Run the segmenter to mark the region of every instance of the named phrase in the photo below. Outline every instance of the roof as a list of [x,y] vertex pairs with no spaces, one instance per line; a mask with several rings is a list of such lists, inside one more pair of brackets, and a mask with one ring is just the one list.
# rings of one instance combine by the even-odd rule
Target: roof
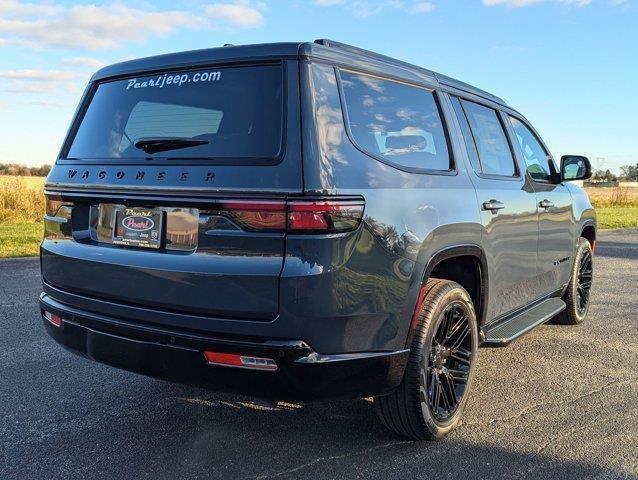
[[136,73],[175,69],[200,65],[204,66],[213,63],[229,63],[244,60],[248,58],[258,61],[284,58],[297,59],[300,43],[271,43],[262,44],[235,46],[230,45],[221,47],[165,54],[122,62],[107,66],[96,72],[92,78],[93,81]]
[[507,107],[504,100],[490,93],[458,80],[406,62],[353,46],[325,39],[312,42],[269,43],[237,46],[229,45],[221,47],[167,54],[137,59],[106,66],[94,74],[91,81],[96,81],[138,73],[148,73],[156,71],[169,70],[215,63],[231,63],[248,59],[259,61],[282,59],[314,59],[329,62],[343,67],[360,68],[370,71],[393,76],[406,81],[432,86],[444,86],[480,97]]

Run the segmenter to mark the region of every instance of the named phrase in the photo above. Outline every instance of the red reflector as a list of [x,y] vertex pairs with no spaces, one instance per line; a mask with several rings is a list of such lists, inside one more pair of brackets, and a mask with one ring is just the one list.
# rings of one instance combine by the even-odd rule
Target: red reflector
[[57,327],[61,327],[62,323],[62,319],[60,316],[52,314],[52,313],[45,311],[44,313],[44,317],[52,324]]
[[236,366],[241,366],[240,355],[234,354],[222,353],[206,351],[205,350],[204,355],[208,363],[215,364],[227,365]]
[[249,369],[273,371],[277,370],[277,365],[274,360],[267,358],[257,357],[235,354],[205,351],[204,356],[207,362],[212,365],[216,365],[233,367]]

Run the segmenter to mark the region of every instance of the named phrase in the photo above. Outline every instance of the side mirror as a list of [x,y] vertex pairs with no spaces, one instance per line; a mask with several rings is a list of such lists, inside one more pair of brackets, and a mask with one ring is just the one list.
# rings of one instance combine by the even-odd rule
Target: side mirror
[[580,180],[585,180],[590,178],[592,174],[590,162],[586,156],[566,155],[561,157],[561,177],[563,181]]

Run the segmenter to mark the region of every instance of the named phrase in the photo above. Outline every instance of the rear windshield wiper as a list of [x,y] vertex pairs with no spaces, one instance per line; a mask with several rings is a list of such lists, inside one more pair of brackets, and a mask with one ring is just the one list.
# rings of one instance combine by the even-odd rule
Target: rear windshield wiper
[[209,144],[210,142],[206,140],[201,140],[179,137],[141,137],[134,144],[135,147],[142,150],[146,153],[150,154],[158,152],[178,149]]

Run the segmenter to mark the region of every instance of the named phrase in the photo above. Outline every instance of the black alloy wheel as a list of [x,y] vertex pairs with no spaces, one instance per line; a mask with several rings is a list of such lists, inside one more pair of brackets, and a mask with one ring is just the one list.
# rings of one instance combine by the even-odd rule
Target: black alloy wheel
[[593,276],[593,268],[592,255],[590,249],[585,249],[580,257],[577,281],[576,294],[577,292],[577,302],[576,306],[580,315],[584,315],[586,313],[589,302]]
[[576,325],[582,323],[586,317],[590,306],[594,263],[592,245],[586,238],[579,238],[577,245],[574,261],[569,282],[562,298],[566,305],[565,310],[558,315],[554,321],[556,323],[570,325]]
[[447,306],[442,314],[430,348],[429,362],[426,373],[427,396],[428,404],[434,418],[440,422],[446,422],[454,415],[466,390],[472,358],[472,333],[469,320],[469,314],[462,303],[455,302]]

